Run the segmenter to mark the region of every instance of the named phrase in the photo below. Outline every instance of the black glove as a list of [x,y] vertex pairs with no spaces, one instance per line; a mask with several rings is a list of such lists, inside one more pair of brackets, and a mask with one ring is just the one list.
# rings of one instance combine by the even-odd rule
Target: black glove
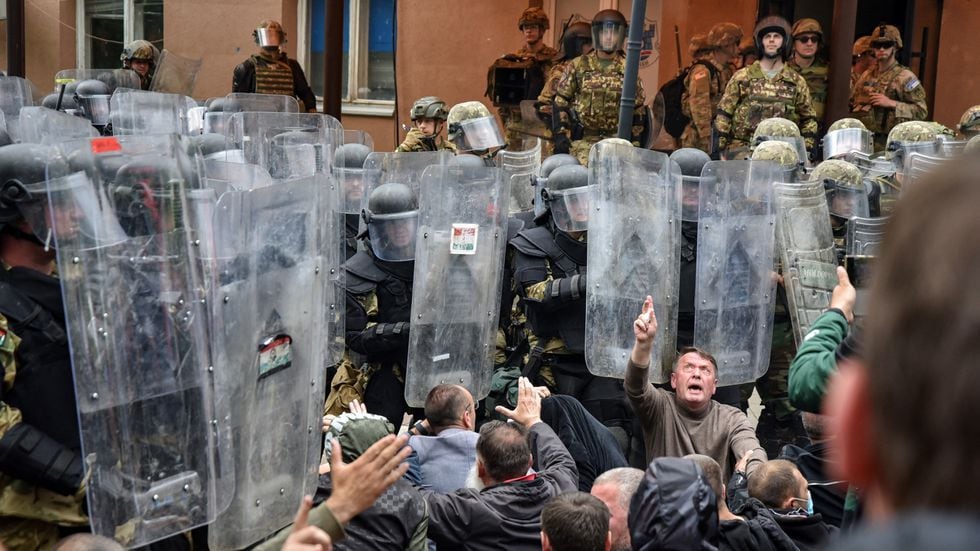
[[83,462],[80,454],[68,448],[36,428],[26,423],[19,423],[8,430],[0,440],[0,471],[9,475],[64,495],[71,495],[79,490],[84,474]]
[[554,136],[554,153],[559,154],[569,154],[571,145],[571,140],[564,134],[559,133]]

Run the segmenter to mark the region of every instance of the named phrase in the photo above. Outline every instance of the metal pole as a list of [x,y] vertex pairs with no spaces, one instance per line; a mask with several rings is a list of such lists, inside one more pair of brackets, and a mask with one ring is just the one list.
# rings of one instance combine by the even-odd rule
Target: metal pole
[[627,140],[631,140],[633,115],[635,104],[640,56],[642,44],[643,27],[646,10],[646,0],[633,0],[627,45],[627,52],[624,79],[620,104],[618,131],[618,137]]
[[6,0],[7,10],[7,74],[13,76],[26,77],[25,40],[25,0]]
[[340,0],[326,0],[324,26],[325,31],[324,60],[323,112],[341,121],[342,84],[343,70],[342,56],[343,50],[343,15],[344,2]]
[[857,0],[835,0],[832,25],[832,36],[830,42],[829,92],[825,117],[825,121],[835,121],[848,116],[849,108],[851,59],[852,61],[852,47],[855,37],[857,6]]

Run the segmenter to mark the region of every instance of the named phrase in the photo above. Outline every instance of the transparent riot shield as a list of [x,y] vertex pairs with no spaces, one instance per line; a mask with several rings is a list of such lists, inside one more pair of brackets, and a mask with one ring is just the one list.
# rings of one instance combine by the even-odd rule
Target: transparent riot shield
[[813,323],[829,306],[831,292],[837,283],[836,269],[837,261],[829,215],[823,184],[819,182],[806,182],[795,184],[775,184],[775,197],[777,209],[777,246],[780,252],[783,281],[786,291],[795,340],[798,346]]
[[372,136],[363,130],[352,130],[344,129],[344,144],[356,143],[365,145],[373,151],[374,149],[374,144]]
[[[245,191],[275,184],[266,170],[255,165],[244,163],[223,161],[219,159],[205,159],[202,165],[203,169],[202,173],[206,186],[221,191],[229,190],[236,191]],[[223,183],[225,188],[218,187],[217,182]]]
[[659,328],[655,340],[650,378],[655,384],[668,381],[675,350],[677,323],[680,250],[681,188],[679,174],[672,171],[668,156],[659,152],[601,142],[594,146],[590,155],[589,178],[593,191],[588,234],[588,287],[586,295],[586,320],[585,357],[589,372],[598,376],[622,378],[634,340],[632,325],[647,295],[652,296]]
[[245,111],[233,114],[224,133],[243,150],[245,161],[265,168],[274,179],[286,179],[306,177],[329,170],[332,164],[333,150],[343,142],[343,130],[338,121],[327,115],[312,113],[274,113]]
[[705,165],[701,173],[695,303],[694,345],[713,354],[717,361],[718,384],[723,386],[752,382],[765,373],[769,364],[777,277],[775,270],[775,209],[772,185],[783,173],[775,163],[752,161],[712,161]]
[[488,395],[492,373],[507,221],[508,182],[498,168],[430,166],[424,172],[421,185],[418,237],[416,244],[413,295],[405,392],[406,401],[410,407],[423,407],[430,388],[442,383],[460,384],[468,389],[477,401]]
[[[376,171],[378,175],[376,185],[388,183],[400,183],[410,186],[417,197],[420,190],[420,182],[424,169],[432,165],[447,165],[454,156],[450,151],[442,150],[433,152],[375,152],[368,155],[363,166],[368,170]],[[370,191],[365,192],[365,205]]]
[[903,190],[908,186],[913,186],[928,178],[930,174],[938,170],[945,164],[955,160],[955,158],[950,158],[916,152],[912,152],[907,155],[905,162]]
[[139,76],[136,72],[129,69],[120,69],[69,69],[58,71],[55,76],[55,82],[57,86],[75,83],[85,80],[98,80],[104,83],[108,86],[110,94],[120,88],[125,88],[139,90],[140,86]]
[[23,78],[11,76],[0,77],[0,110],[8,121],[17,118],[22,107],[34,105],[32,85],[29,81]]
[[879,176],[890,176],[896,172],[896,168],[893,162],[880,155],[870,155],[857,151],[853,151],[845,155],[845,160],[857,166],[862,172],[864,176],[871,178]]
[[878,248],[884,238],[884,234],[888,221],[888,217],[876,218],[867,218],[855,217],[847,221],[845,249],[846,254],[854,256],[860,255],[875,256]]
[[873,153],[873,139],[872,135],[868,130],[860,128],[846,128],[827,133],[824,137],[822,142],[823,156],[824,160],[844,157],[853,152],[857,152],[866,155]]
[[532,211],[534,198],[534,184],[541,162],[541,140],[537,139],[533,148],[525,151],[514,151],[502,150],[497,153],[496,165],[504,171],[505,177],[510,180],[510,189],[509,212],[513,214]]
[[208,297],[213,325],[212,344],[217,404],[230,412],[224,422],[232,435],[234,491],[231,502],[209,528],[209,546],[215,550],[242,549],[288,524],[301,497],[315,489],[320,452],[319,432],[324,394],[324,294],[329,281],[324,266],[321,226],[325,199],[322,183],[311,180],[297,180],[245,191],[229,191],[219,197],[213,211],[213,257],[204,260],[214,278],[208,282]]
[[519,106],[521,114],[521,123],[515,130],[523,135],[526,141],[535,142],[534,138],[545,139],[551,139],[551,130],[540,117],[536,105],[536,100],[532,99],[521,101]]
[[189,96],[192,95],[198,74],[203,60],[186,58],[164,49],[156,66],[150,86],[151,91]]
[[189,134],[189,110],[197,105],[192,98],[182,95],[126,89],[116,91],[110,101],[110,117],[114,135]]
[[18,140],[24,143],[36,143],[50,145],[75,140],[94,137],[98,136],[98,132],[93,128],[90,122],[86,119],[43,107],[23,107],[20,112]]
[[[127,547],[137,547],[209,523],[227,503],[229,478],[221,460],[227,450],[217,421],[225,415],[215,409],[201,280],[187,226],[188,159],[183,158],[183,144],[168,135],[154,140],[152,154],[131,151],[123,139],[99,138],[62,145],[75,166],[85,169],[65,178],[48,182],[48,218],[56,247],[76,389],[82,449],[86,464],[87,507],[93,533],[115,539]],[[118,170],[105,171],[107,164],[119,166]],[[108,156],[119,162],[101,163]]]
[[221,104],[221,111],[226,113],[249,112],[301,113],[299,103],[295,97],[283,95],[248,93],[232,93],[225,96]]

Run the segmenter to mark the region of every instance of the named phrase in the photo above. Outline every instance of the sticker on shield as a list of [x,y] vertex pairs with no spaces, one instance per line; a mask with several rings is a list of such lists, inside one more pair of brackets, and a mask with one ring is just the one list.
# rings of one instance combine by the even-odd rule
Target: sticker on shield
[[266,339],[260,343],[258,347],[259,355],[258,374],[259,378],[263,378],[283,369],[290,367],[292,362],[292,338],[287,335],[281,334]]
[[477,244],[479,225],[466,223],[454,223],[452,226],[452,234],[450,242],[450,254],[457,255],[475,255],[477,248]]

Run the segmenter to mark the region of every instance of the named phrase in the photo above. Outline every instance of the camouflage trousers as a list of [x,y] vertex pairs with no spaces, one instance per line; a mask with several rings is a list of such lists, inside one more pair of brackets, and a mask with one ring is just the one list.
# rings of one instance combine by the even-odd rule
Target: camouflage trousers
[[603,138],[597,136],[595,137],[588,137],[578,140],[572,141],[569,153],[577,158],[580,163],[584,166],[588,166],[589,154],[592,146]]

